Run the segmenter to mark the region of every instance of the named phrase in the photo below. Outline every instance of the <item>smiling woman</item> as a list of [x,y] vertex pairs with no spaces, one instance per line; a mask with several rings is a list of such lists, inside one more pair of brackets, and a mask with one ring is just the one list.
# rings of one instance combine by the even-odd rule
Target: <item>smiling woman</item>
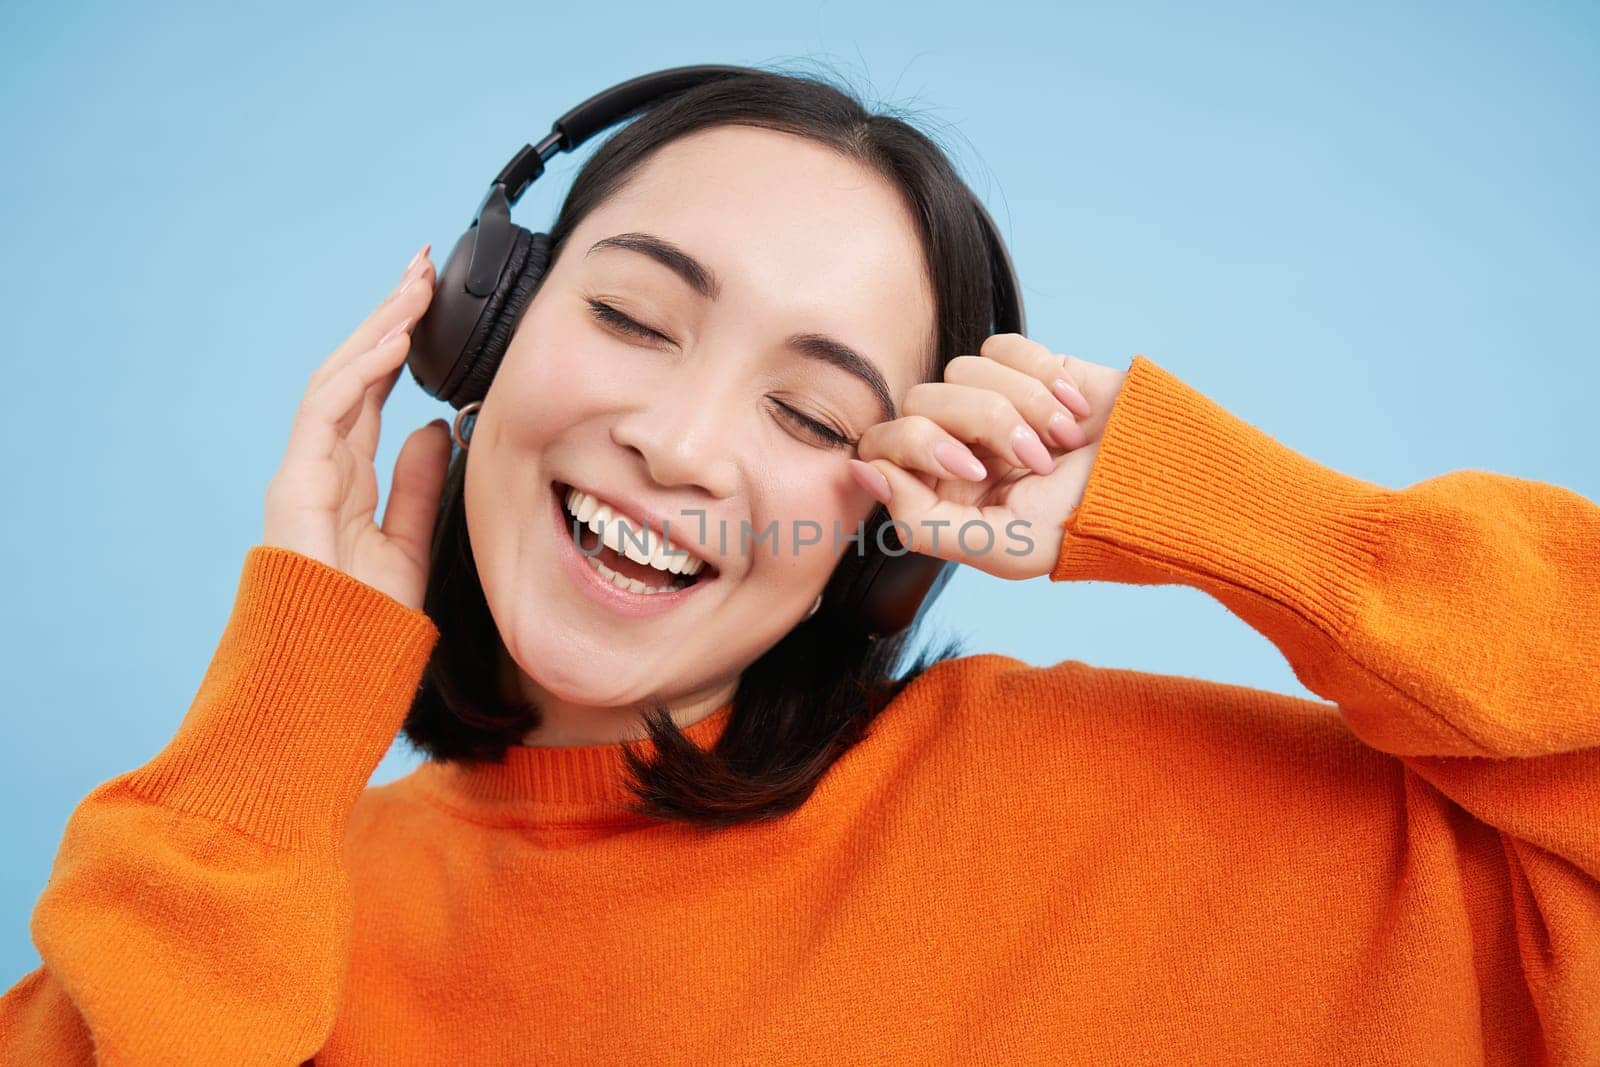
[[[450,256],[437,288],[426,245],[389,295],[311,377],[218,649],[177,735],[154,759],[94,789],[74,811],[31,928],[43,963],[0,999],[0,1047],[18,1063],[1062,1063],[1600,1064],[1600,507],[1561,487],[1466,469],[1393,490],[1328,469],[1269,437],[1141,355],[1124,371],[1062,354],[997,322],[1007,287],[967,190],[929,138],[818,81],[756,71],[701,86],[649,110],[602,145],[579,173],[541,252],[531,233],[517,234],[520,265],[481,297],[524,301],[483,328],[495,358],[462,374],[456,452],[441,420],[403,445],[380,527],[374,466],[381,407],[412,350],[432,382],[437,337],[475,257]],[[1319,701],[1182,676],[940,651],[900,669],[910,630],[876,629],[855,594],[889,521],[922,553],[1011,578],[1187,585],[1206,591],[1275,644]],[[369,788],[368,778],[400,728],[431,758],[400,780]],[[1032,531],[1016,555],[963,541],[1010,531]]]
[[[602,144],[578,174],[550,232],[551,256],[472,423],[471,448],[457,452],[445,488],[426,603],[442,634],[404,732],[439,760],[502,760],[516,746],[598,745],[649,736],[654,759],[628,758],[638,782],[637,809],[660,817],[725,826],[793,811],[896,693],[933,663],[959,651],[950,644],[903,664],[914,627],[875,641],[844,595],[881,545],[895,546],[886,514],[851,478],[845,462],[868,427],[899,415],[895,398],[986,338],[994,299],[988,254],[969,192],[936,144],[897,118],[872,115],[838,89],[816,80],[756,72],[700,86],[650,109]],[[603,571],[600,590],[558,565],[574,536],[546,521],[552,484],[580,488],[620,516],[659,515],[708,565],[708,576],[668,597],[630,587],[644,578],[615,546],[581,558]],[[730,730],[714,753],[690,743],[680,730],[726,708]],[[796,546],[788,532],[807,522],[826,532],[813,544]],[[784,542],[748,548],[755,532],[775,529]],[[846,540],[863,523],[865,553]],[[568,524],[589,520],[555,508]]]

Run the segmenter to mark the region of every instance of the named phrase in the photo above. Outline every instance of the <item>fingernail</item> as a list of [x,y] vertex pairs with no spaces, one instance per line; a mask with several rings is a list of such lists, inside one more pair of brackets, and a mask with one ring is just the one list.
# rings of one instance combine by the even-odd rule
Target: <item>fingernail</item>
[[952,475],[975,481],[982,481],[988,477],[988,472],[982,462],[965,446],[952,441],[942,441],[933,448],[934,458]]
[[870,464],[852,458],[848,461],[852,474],[860,486],[882,504],[886,506],[890,503],[892,496],[891,488],[886,478]]
[[1093,412],[1086,397],[1069,381],[1063,378],[1058,378],[1051,383],[1052,392],[1066,407],[1081,418],[1086,418]]
[[402,280],[420,273],[420,269],[431,246],[431,242],[427,242],[416,252],[408,263],[402,275]]
[[1047,427],[1055,441],[1064,448],[1071,448],[1076,447],[1081,433],[1076,424],[1069,416],[1059,412],[1054,412],[1047,423]]
[[1031,468],[1042,474],[1050,473],[1053,469],[1053,464],[1047,450],[1035,432],[1027,425],[1020,425],[1012,432],[1011,439],[1013,448],[1018,457]]
[[382,345],[409,326],[413,320],[410,316],[393,325],[379,340],[376,345]]

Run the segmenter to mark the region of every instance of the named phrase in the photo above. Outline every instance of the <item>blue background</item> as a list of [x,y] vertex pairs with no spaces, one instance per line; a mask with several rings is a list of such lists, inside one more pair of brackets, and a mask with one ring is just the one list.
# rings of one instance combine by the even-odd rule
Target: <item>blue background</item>
[[[447,252],[500,165],[560,112],[601,87],[658,67],[721,61],[830,70],[876,103],[907,107],[946,141],[1006,232],[1024,282],[1032,334],[1055,349],[1123,368],[1140,351],[1287,445],[1333,468],[1396,488],[1460,467],[1553,482],[1600,500],[1596,168],[1600,18],[1593,6],[1442,4],[1416,9],[1122,4],[1109,8],[990,3],[788,5],[568,4],[554,23],[531,4],[270,5],[257,8],[9,5],[0,53],[4,312],[0,345],[13,398],[4,424],[5,671],[9,738],[0,751],[0,989],[39,964],[27,928],[70,810],[93,786],[154,756],[184,715],[227,618],[245,550],[261,536],[261,502],[308,374],[385,293],[423,240]],[[1190,675],[1309,696],[1272,645],[1205,594],[1190,588],[1004,582],[967,569],[952,583],[936,614],[978,650]],[[385,485],[403,432],[447,411],[403,377],[389,405],[378,470]],[[515,209],[524,226],[546,226],[582,153],[561,158]],[[373,780],[404,774],[417,758],[399,743]]]

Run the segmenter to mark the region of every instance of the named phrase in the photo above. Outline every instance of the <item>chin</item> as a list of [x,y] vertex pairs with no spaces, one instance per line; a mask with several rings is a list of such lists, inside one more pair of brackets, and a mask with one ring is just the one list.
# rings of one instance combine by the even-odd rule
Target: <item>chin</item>
[[594,707],[620,707],[645,702],[664,682],[671,683],[661,670],[661,662],[672,663],[672,656],[643,657],[617,641],[615,634],[587,633],[560,621],[545,619],[534,625],[536,629],[507,651],[516,670],[556,699],[572,704]]
[[600,707],[620,706],[633,703],[631,687],[625,679],[621,685],[595,686],[594,660],[582,662],[558,652],[546,657],[536,652],[532,655],[513,657],[513,662],[522,676],[524,686],[529,681],[557,700],[581,706]]

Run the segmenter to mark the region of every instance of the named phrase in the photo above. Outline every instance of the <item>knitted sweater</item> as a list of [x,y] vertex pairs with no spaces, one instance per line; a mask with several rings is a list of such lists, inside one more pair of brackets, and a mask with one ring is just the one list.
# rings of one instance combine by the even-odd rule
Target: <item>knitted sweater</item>
[[[981,653],[939,663],[906,688],[797,811],[775,822],[711,832],[626,815],[619,746],[513,748],[504,764],[467,768],[430,762],[388,785],[366,785],[403,720],[438,632],[426,615],[299,553],[256,545],[246,552],[235,605],[197,696],[172,741],[147,764],[97,786],[74,810],[30,928],[43,962],[0,999],[0,1043],[6,1063],[219,1064],[705,1063],[1600,1064],[1600,507],[1561,486],[1462,469],[1395,491],[1320,466],[1242,421],[1143,356],[1134,356],[1080,506],[1067,521],[1051,580],[1190,585],[1206,591],[1277,646],[1318,701],[1199,679]],[[687,730],[709,747],[733,713],[728,705]]]

